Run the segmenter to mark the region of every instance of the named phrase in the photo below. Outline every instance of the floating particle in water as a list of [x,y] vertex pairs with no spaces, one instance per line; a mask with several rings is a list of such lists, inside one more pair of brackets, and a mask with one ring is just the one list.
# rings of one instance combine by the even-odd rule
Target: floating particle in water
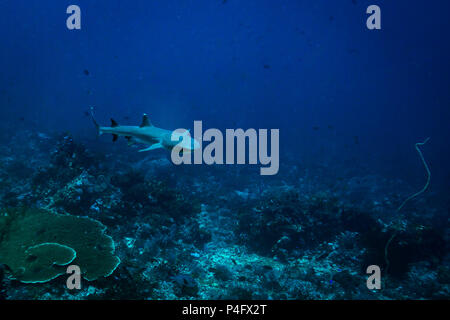
[[90,74],[89,70],[86,69],[83,71],[86,76],[89,76]]

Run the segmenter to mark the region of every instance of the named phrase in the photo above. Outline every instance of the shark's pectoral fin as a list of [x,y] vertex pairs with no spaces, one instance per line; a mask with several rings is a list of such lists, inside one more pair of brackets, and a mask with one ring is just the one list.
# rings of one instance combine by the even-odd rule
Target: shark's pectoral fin
[[156,143],[147,148],[139,150],[139,152],[143,152],[152,150],[160,148],[164,148],[162,144],[160,143]]
[[118,135],[114,134],[113,135],[113,141],[112,139],[113,142],[117,141],[118,137]]
[[130,136],[125,136],[125,138],[126,138],[128,142],[128,146],[135,144],[135,143],[134,139]]

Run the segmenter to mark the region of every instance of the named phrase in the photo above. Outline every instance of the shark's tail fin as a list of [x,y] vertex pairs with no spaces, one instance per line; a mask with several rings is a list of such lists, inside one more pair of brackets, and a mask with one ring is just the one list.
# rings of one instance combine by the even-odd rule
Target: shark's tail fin
[[90,111],[91,117],[93,122],[95,126],[97,131],[97,135],[100,136],[102,133],[100,129],[100,127],[96,120],[94,116],[94,108],[92,107],[91,106]]

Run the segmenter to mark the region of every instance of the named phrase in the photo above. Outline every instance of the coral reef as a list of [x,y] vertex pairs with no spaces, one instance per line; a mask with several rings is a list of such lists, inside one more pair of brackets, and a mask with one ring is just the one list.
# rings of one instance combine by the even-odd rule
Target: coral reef
[[100,277],[110,275],[121,261],[114,254],[114,242],[110,237],[104,234],[105,227],[98,222],[88,218],[60,215],[54,214],[45,210],[19,208],[21,209],[3,209],[0,218],[0,262],[8,266],[15,278],[23,282],[46,282],[64,273],[65,269],[60,267],[73,263],[80,266],[83,277],[88,280],[94,280]]
[[[40,137],[26,131],[14,135],[0,150],[0,201],[2,207],[0,219],[0,299],[448,299],[450,295],[449,267],[450,257],[448,247],[450,238],[447,194],[440,203],[426,193],[402,208],[403,215],[396,214],[396,207],[415,190],[401,181],[369,172],[364,168],[346,164],[316,164],[305,168],[293,157],[286,156],[277,176],[261,177],[250,167],[176,167],[163,157],[139,154],[127,149],[107,159],[105,154],[93,152],[68,135],[52,134]],[[84,278],[81,290],[66,289],[64,273],[68,264],[79,264]],[[368,290],[366,268],[374,263],[382,269],[382,290]]]

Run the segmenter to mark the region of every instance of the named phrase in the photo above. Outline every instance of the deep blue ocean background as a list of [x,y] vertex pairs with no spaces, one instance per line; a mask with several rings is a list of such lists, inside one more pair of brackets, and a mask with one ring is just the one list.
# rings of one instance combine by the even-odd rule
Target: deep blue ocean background
[[[139,154],[122,140],[113,145],[109,136],[98,138],[87,112],[94,105],[97,121],[108,126],[111,116],[121,124],[139,125],[144,111],[155,125],[166,129],[193,128],[193,120],[203,120],[203,128],[255,128],[280,129],[280,176],[287,175],[293,166],[306,168],[324,165],[337,176],[347,178],[352,169],[400,181],[412,191],[420,190],[426,180],[426,173],[414,147],[415,143],[431,138],[421,149],[432,173],[431,183],[427,191],[440,206],[449,207],[450,181],[450,41],[450,1],[399,0],[393,1],[340,0],[334,1],[272,0],[137,0],[131,1],[67,0],[0,0],[0,123],[3,141],[20,132],[50,135],[67,132],[79,143],[94,151],[110,155],[109,161],[114,161],[114,153],[129,158],[131,162],[143,159],[150,154]],[[66,9],[71,3],[81,7],[81,30],[68,30]],[[371,3],[381,7],[381,30],[368,30],[366,9]],[[196,174],[202,176],[202,169],[196,168]],[[402,189],[402,198],[409,193]]]
[[[429,136],[433,139],[426,147],[427,158],[432,165],[435,179],[448,189],[450,156],[448,147],[449,129],[450,46],[448,40],[450,26],[446,14],[450,6],[447,1],[378,1],[382,14],[382,30],[369,31],[365,25],[368,1],[200,1],[76,1],[82,11],[82,29],[73,31],[66,29],[66,9],[71,1],[0,1],[1,58],[1,122],[21,124],[17,118],[24,117],[23,125],[41,130],[66,130],[86,138],[93,136],[93,128],[84,115],[89,106],[95,106],[102,122],[112,117],[130,117],[129,123],[139,123],[142,112],[147,112],[155,124],[165,128],[192,127],[193,120],[203,120],[205,128],[279,128],[281,132],[281,149],[295,153],[299,161],[331,158],[336,161],[355,157],[359,162],[370,163],[371,167],[413,182],[421,182],[423,171],[413,148],[414,143]],[[354,136],[359,138],[360,145],[354,145]]]

